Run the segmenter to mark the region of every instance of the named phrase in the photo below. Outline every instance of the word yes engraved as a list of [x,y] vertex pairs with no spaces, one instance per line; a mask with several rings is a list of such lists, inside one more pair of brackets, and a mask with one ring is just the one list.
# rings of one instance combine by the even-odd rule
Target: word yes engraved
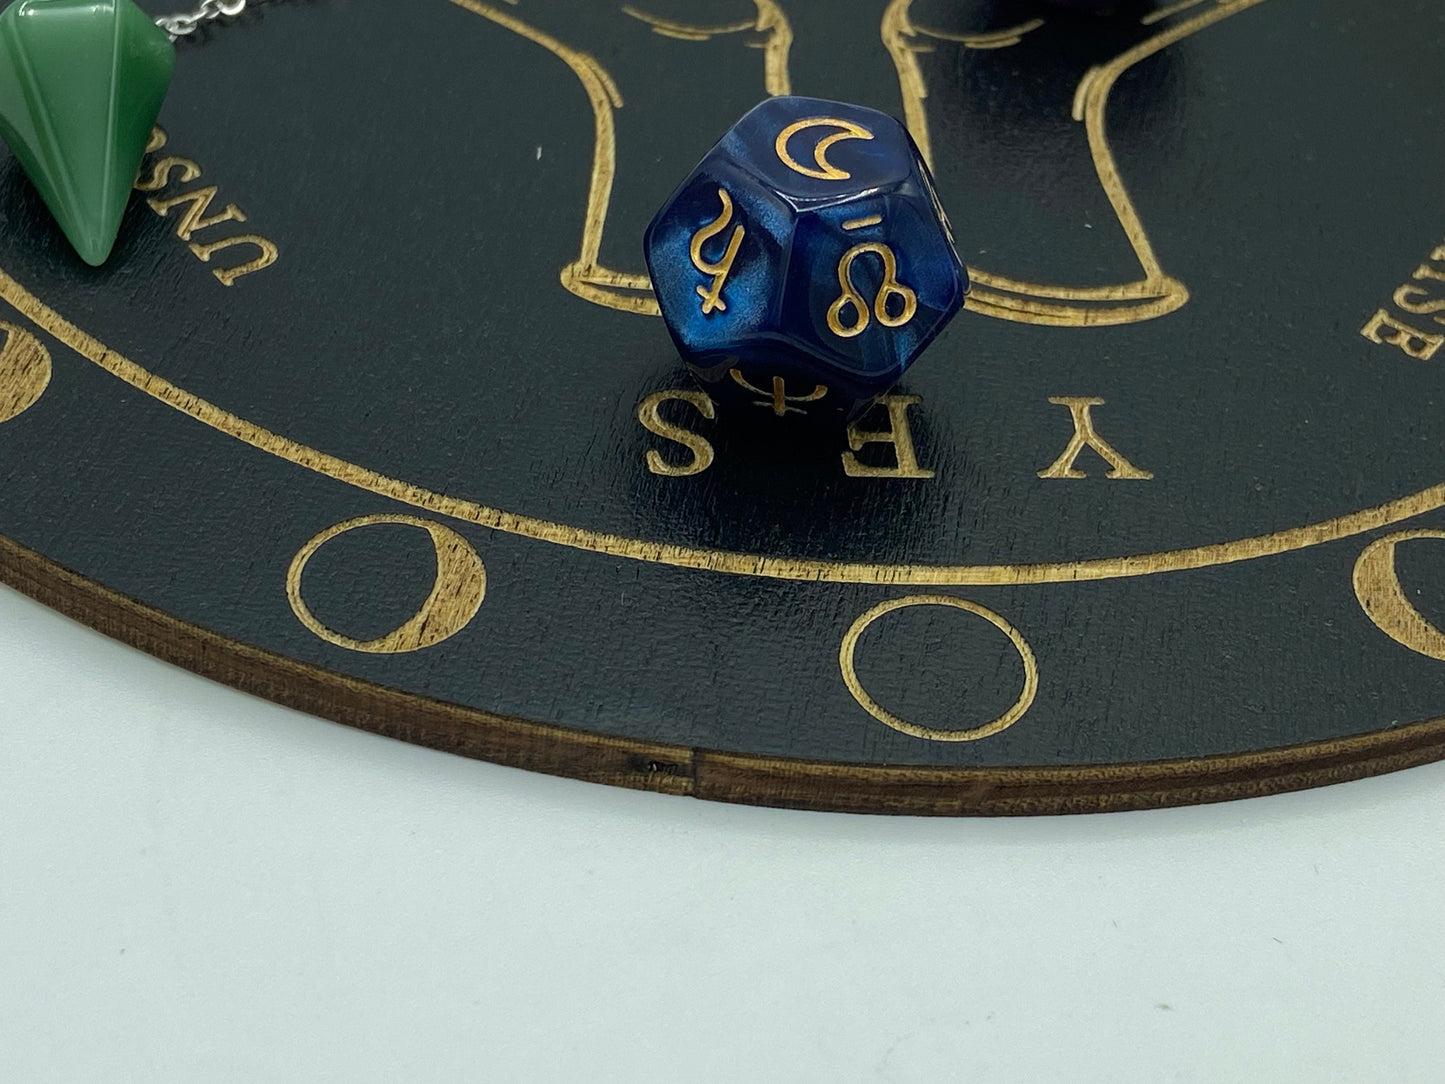
[[1406,318],[1397,317],[1389,308],[1379,308],[1359,333],[1374,343],[1395,346],[1408,356],[1417,360],[1430,360],[1445,342],[1445,334],[1438,330],[1420,330],[1417,324],[1425,322],[1420,318],[1429,317],[1432,324],[1445,327],[1445,243],[1433,249],[1426,261],[1418,266],[1408,281],[1397,288],[1392,296],[1393,307],[1410,315]]
[[[211,272],[225,286],[232,286],[240,278],[268,267],[277,260],[280,251],[273,242],[257,234],[232,235],[203,243],[192,239],[194,234],[231,222],[245,223],[248,216],[236,205],[230,202],[218,213],[210,213],[212,203],[218,195],[218,186],[209,185],[164,198],[158,195],[148,198],[147,203],[156,214],[162,217],[170,217],[172,211],[185,208],[177,218],[175,233],[198,259],[207,264],[219,252],[243,246],[258,250],[250,260],[231,267],[216,267]],[[188,184],[202,177],[201,167],[189,158],[167,155],[154,163],[148,176],[139,177],[134,186],[137,191],[161,193],[178,176],[181,183]],[[157,126],[153,131],[146,153],[153,153],[166,147],[168,135]]]
[[[890,394],[878,397],[877,404],[886,411],[887,427],[876,430],[863,430],[857,423],[847,426],[848,451],[839,453],[843,473],[849,477],[925,479],[934,477],[934,472],[920,466],[906,408],[922,403],[921,396]],[[647,449],[645,458],[651,474],[668,477],[684,477],[699,474],[710,468],[716,460],[716,450],[707,438],[678,421],[665,419],[660,412],[664,403],[675,402],[686,404],[708,421],[716,417],[713,401],[700,390],[668,389],[647,395],[637,407],[638,421],[649,431],[681,446],[690,456],[685,462],[673,462],[654,449]],[[871,443],[891,446],[894,458],[893,465],[872,465],[860,461],[855,454]],[[783,406],[783,410],[797,409]]]

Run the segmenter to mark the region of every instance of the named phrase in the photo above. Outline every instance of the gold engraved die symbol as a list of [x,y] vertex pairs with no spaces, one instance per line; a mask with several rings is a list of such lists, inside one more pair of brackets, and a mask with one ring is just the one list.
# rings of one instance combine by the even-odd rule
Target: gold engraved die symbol
[[774,375],[771,379],[771,391],[766,391],[751,384],[736,367],[728,371],[729,375],[734,382],[747,391],[759,397],[753,405],[771,408],[775,416],[782,417],[790,413],[806,413],[803,409],[789,404],[814,402],[826,396],[829,389],[825,384],[816,384],[812,391],[804,395],[788,395],[786,391],[786,382],[784,378]]
[[721,292],[735,260],[745,234],[745,227],[740,224],[734,228],[721,259],[715,263],[706,261],[701,248],[708,240],[725,230],[732,219],[734,207],[733,202],[726,190],[720,187],[717,191],[722,204],[722,210],[717,219],[701,228],[692,236],[689,248],[692,263],[700,272],[713,277],[709,287],[698,286],[695,291],[702,299],[701,311],[705,314],[710,314],[714,311],[725,311],[727,306],[721,297]]
[[[816,179],[832,181],[846,181],[852,177],[850,173],[835,166],[827,160],[827,153],[832,146],[840,141],[853,139],[872,140],[875,135],[862,125],[834,117],[809,117],[795,122],[782,129],[775,141],[775,152],[782,163],[796,173]],[[820,127],[829,127],[837,129],[835,133],[817,141],[813,149],[814,168],[799,163],[789,150],[789,141],[798,133]]]
[[[855,287],[851,278],[852,265],[859,257],[871,253],[882,257],[884,277],[872,304],[872,313],[883,327],[898,328],[912,320],[918,309],[917,293],[897,280],[897,256],[888,244],[877,242],[857,244],[849,249],[839,261],[837,274],[842,293],[829,307],[826,318],[829,329],[840,338],[850,338],[861,334],[870,324],[870,308],[865,298]],[[890,298],[899,298],[902,307],[896,316],[889,313]],[[857,317],[845,325],[842,317],[850,308]]]

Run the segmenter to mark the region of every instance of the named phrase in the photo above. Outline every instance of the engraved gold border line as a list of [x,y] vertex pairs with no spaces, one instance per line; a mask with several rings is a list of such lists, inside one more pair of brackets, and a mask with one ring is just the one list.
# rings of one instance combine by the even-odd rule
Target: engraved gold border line
[[1245,539],[1158,553],[1077,561],[1018,565],[887,565],[788,558],[657,543],[542,520],[451,497],[389,477],[289,439],[236,416],[180,388],[112,350],[50,309],[8,274],[0,270],[0,297],[58,340],[114,376],[159,401],[253,447],[333,479],[399,502],[502,532],[580,550],[676,567],[783,580],[929,586],[1013,585],[1102,580],[1196,569],[1293,551],[1381,528],[1445,506],[1445,482],[1387,503],[1322,522]]

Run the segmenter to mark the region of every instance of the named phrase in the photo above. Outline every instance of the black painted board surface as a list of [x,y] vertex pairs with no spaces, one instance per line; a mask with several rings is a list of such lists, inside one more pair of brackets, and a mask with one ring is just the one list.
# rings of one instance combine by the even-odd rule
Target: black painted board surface
[[[633,742],[844,766],[1027,770],[1232,757],[1430,726],[1445,706],[1445,421],[1445,207],[1444,14],[1438,5],[1258,0],[1132,8],[1102,20],[1031,3],[726,1],[708,2],[279,0],[179,47],[177,76],[112,260],[95,270],[75,258],[12,159],[0,159],[0,314],[7,336],[0,382],[0,535],[54,566],[193,627],[329,674],[474,711]],[[928,153],[975,289],[961,314],[885,403],[848,432],[810,429],[764,402],[707,417],[652,304],[641,257],[641,231],[673,186],[732,120],[770,91],[852,100],[900,116]],[[833,805],[821,784],[793,804]]]

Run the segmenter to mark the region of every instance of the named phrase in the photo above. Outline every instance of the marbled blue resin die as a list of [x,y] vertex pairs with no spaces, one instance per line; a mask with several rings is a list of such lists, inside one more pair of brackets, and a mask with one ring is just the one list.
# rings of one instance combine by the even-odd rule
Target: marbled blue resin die
[[686,363],[717,401],[782,416],[851,417],[892,386],[961,307],[968,282],[926,166],[903,125],[885,114],[845,103],[791,96],[768,99],[749,112],[714,146],[653,219],[644,238],[645,256],[664,320]]

